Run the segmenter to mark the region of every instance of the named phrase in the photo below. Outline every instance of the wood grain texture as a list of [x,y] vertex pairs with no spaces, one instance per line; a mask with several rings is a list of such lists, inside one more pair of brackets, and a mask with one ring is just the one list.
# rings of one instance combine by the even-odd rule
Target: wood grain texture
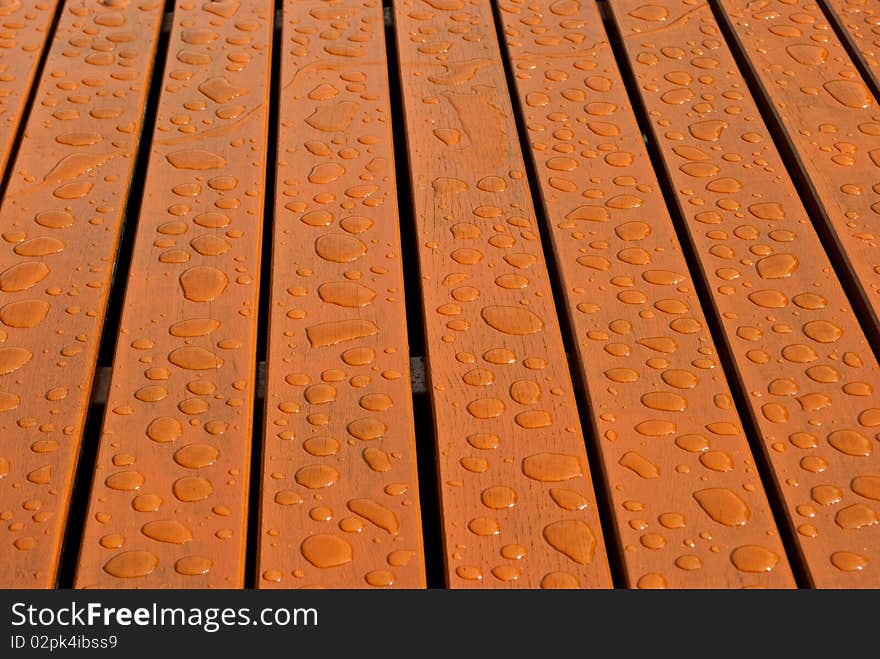
[[489,3],[485,0],[406,0],[394,4],[423,292],[429,381],[435,423],[443,515],[447,575],[450,587],[608,587],[610,579],[575,401],[505,81]]
[[[644,15],[637,0],[624,0],[613,7],[634,73],[691,239],[736,366],[736,374],[748,396],[749,410],[756,424],[812,584],[827,587],[878,586],[877,537],[862,521],[871,518],[871,499],[861,494],[864,475],[880,470],[867,424],[880,406],[880,369],[778,152],[706,2],[670,0],[654,5],[666,12],[664,26]],[[846,572],[844,556],[859,554],[870,560],[865,568]]]
[[51,588],[54,584],[109,291],[136,152],[161,17],[161,2],[139,2],[116,8],[96,0],[68,4],[63,11],[12,170],[0,214],[0,318],[3,342],[0,352],[0,517],[5,521],[0,529],[0,585],[6,587]]
[[28,111],[26,104],[35,79],[41,56],[47,46],[47,37],[58,8],[59,0],[20,1],[13,0],[0,7],[0,22],[2,29],[0,36],[0,177],[5,173],[18,130]]
[[542,199],[565,292],[565,308],[577,338],[580,367],[587,386],[592,420],[597,433],[629,587],[723,588],[756,586],[791,587],[794,581],[735,406],[671,220],[594,2],[505,1],[499,6]]
[[266,155],[273,7],[272,0],[208,2],[177,1],[153,140],[109,393],[76,578],[76,587],[132,588],[241,587],[244,579],[245,531],[252,432],[257,310]]
[[804,0],[792,3],[773,0],[750,2],[743,0],[722,0],[719,4],[720,15],[733,32],[734,44],[746,55],[749,71],[768,100],[780,132],[777,137],[788,142],[808,180],[802,183],[805,192],[818,200],[824,216],[812,219],[824,224],[832,243],[845,257],[840,265],[847,271],[855,293],[863,300],[870,322],[865,333],[876,337],[880,321],[880,253],[878,249],[876,223],[880,215],[880,186],[876,186],[880,160],[880,108],[816,2]]
[[880,92],[880,6],[873,0],[821,0],[826,12],[850,44],[852,53],[861,60],[863,71],[867,71],[875,93]]
[[382,587],[425,587],[425,578],[403,288],[383,13],[379,0],[337,2],[289,0],[284,7],[284,19],[270,326],[259,553],[259,587],[329,586],[349,588]]

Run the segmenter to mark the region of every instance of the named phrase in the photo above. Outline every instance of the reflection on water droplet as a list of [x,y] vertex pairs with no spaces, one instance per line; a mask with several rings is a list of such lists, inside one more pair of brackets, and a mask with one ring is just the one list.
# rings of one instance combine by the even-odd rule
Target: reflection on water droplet
[[659,468],[643,456],[638,453],[633,451],[629,451],[622,456],[618,462],[622,466],[626,467],[641,477],[647,479],[659,478],[660,474]]
[[525,335],[540,332],[544,326],[544,322],[530,310],[520,307],[495,305],[484,307],[481,311],[481,316],[488,326],[501,332],[512,335]]
[[146,536],[155,540],[162,542],[174,544],[183,544],[192,540],[193,538],[191,531],[185,526],[179,522],[172,520],[157,520],[146,523],[140,530]]
[[726,488],[708,488],[694,492],[693,496],[710,518],[723,525],[732,527],[746,524],[750,516],[750,510],[741,497],[731,490]]
[[362,517],[392,535],[396,535],[399,531],[399,522],[396,514],[388,508],[376,502],[369,499],[352,499],[347,504],[349,509],[354,513]]
[[189,269],[181,274],[179,280],[184,295],[188,300],[196,302],[209,302],[220,296],[228,286],[228,276],[222,271],[211,266],[198,266]]
[[829,434],[827,439],[829,444],[840,452],[850,456],[865,457],[870,455],[872,451],[872,443],[869,438],[857,430],[852,429],[836,430]]
[[831,563],[838,569],[842,571],[849,572],[862,571],[870,563],[868,558],[855,552],[843,551],[839,551],[832,554],[830,558]]
[[124,552],[113,557],[103,567],[104,571],[113,576],[120,578],[135,578],[145,576],[153,572],[159,563],[158,557],[147,551],[136,550]]
[[302,543],[300,549],[304,558],[317,568],[333,568],[351,562],[353,558],[353,548],[347,541],[338,536],[327,534],[318,534],[307,537]]
[[839,79],[825,82],[823,86],[828,93],[839,103],[846,107],[858,109],[866,108],[873,104],[873,100],[867,88],[862,82],[855,80],[847,80]]
[[583,474],[579,460],[576,456],[557,453],[538,453],[528,456],[523,460],[522,469],[525,475],[535,480],[546,482],[559,482],[575,478]]
[[586,565],[592,562],[595,549],[595,538],[588,524],[580,520],[563,520],[546,525],[543,530],[543,535],[548,544],[581,565]]

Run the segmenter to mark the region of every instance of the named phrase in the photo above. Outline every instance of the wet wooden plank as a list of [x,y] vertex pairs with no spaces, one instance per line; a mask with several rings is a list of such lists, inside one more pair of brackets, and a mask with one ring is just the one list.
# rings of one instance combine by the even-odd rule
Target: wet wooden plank
[[[706,2],[667,1],[654,4],[654,13],[647,13],[638,0],[624,0],[613,7],[641,96],[652,122],[654,139],[662,154],[724,334],[763,443],[812,584],[825,587],[878,586],[877,533],[861,523],[871,518],[871,499],[864,496],[865,475],[880,470],[868,427],[880,404],[880,369],[778,152]],[[857,553],[870,561],[862,569],[847,571]]]
[[4,342],[0,352],[0,433],[4,439],[0,454],[0,515],[4,521],[0,537],[4,559],[0,574],[0,585],[7,587],[53,587],[102,329],[122,218],[126,204],[161,17],[162,2],[141,2],[114,9],[97,0],[69,3],[61,16],[0,211],[0,318]]
[[876,187],[880,149],[880,109],[816,2],[802,0],[792,5],[777,1],[754,4],[741,0],[724,0],[719,5],[721,18],[730,28],[734,45],[746,55],[747,74],[756,80],[770,105],[775,125],[780,127],[775,136],[793,151],[796,164],[807,179],[799,182],[804,192],[817,200],[820,217],[813,218],[827,233],[827,245],[845,256],[840,264],[846,271],[848,288],[861,298],[870,322],[864,329],[869,336],[876,337],[880,326],[880,256],[878,252],[876,223],[880,215],[880,187]]
[[820,0],[831,20],[836,23],[838,30],[851,47],[850,51],[860,60],[863,72],[867,72],[876,95],[880,90],[880,8],[874,0]]
[[35,79],[41,57],[47,45],[47,37],[58,8],[59,0],[40,0],[36,2],[10,2],[0,8],[0,23],[2,30],[0,37],[0,177],[5,173],[18,130],[28,111],[26,104]]
[[287,587],[319,585],[348,588],[377,587],[425,587],[425,582],[406,324],[383,16],[381,3],[352,0],[332,4],[319,0],[288,0],[284,7],[281,85],[266,409],[259,545],[259,587]]
[[123,310],[119,337],[76,578],[76,587],[239,587],[243,585],[250,447],[252,434],[257,309],[265,171],[273,5],[272,1],[202,3],[180,0],[176,3],[167,63]]
[[490,5],[486,0],[404,0],[394,5],[423,293],[429,382],[436,434],[447,574],[450,587],[608,587],[610,578],[575,401],[500,58]]
[[531,2],[504,1],[499,7],[542,200],[565,293],[564,307],[576,336],[580,367],[587,388],[617,533],[622,547],[627,584],[632,587],[693,587],[794,586],[794,582],[775,524],[684,258],[595,3]]

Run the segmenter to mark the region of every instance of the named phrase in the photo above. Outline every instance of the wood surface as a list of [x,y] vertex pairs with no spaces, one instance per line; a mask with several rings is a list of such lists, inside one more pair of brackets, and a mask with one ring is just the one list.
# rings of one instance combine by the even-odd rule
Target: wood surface
[[259,552],[259,586],[283,588],[320,585],[339,587],[425,587],[425,580],[401,254],[382,3],[353,0],[331,4],[317,0],[288,0],[284,6],[272,282]]
[[565,293],[564,308],[576,335],[581,372],[588,390],[591,412],[629,587],[791,587],[794,581],[698,297],[595,4],[591,2],[507,1],[500,4],[509,55],[555,255]]
[[785,502],[787,516],[812,583],[829,587],[853,587],[877,582],[876,560],[863,569],[846,571],[847,555],[877,557],[876,536],[862,526],[871,515],[870,501],[850,488],[879,467],[867,424],[880,406],[880,369],[791,179],[706,2],[671,0],[655,5],[664,10],[666,26],[660,27],[654,15],[645,15],[636,0],[625,0],[614,6],[615,17],[660,149],[717,314],[736,365],[736,375],[746,396],[777,486]]
[[273,9],[271,0],[204,2],[177,0],[165,70],[114,363],[76,577],[76,587],[231,588],[243,586],[253,414],[257,310],[264,201]]
[[107,303],[135,160],[161,18],[162,2],[150,1],[112,6],[98,0],[68,3],[61,16],[10,175],[0,211],[0,339],[0,515],[4,522],[0,529],[0,585],[7,587],[54,587]]

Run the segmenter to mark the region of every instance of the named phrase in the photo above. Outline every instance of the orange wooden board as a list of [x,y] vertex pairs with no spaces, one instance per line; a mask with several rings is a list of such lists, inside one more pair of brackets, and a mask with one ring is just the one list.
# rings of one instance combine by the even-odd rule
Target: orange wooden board
[[862,61],[865,69],[869,72],[875,92],[880,89],[880,7],[875,0],[821,0],[832,21],[836,23],[852,46],[853,50]]
[[47,36],[58,7],[59,0],[43,0],[22,3],[16,0],[0,6],[0,24],[2,28],[0,35],[0,176],[4,174],[19,127],[27,112],[26,103],[34,81],[41,56],[46,46]]
[[401,261],[382,3],[287,0],[284,11],[276,197],[259,554],[259,587],[331,586],[352,588],[377,587],[425,587],[425,583]]
[[123,215],[125,210],[161,16],[162,2],[142,2],[113,9],[98,0],[71,3],[63,11],[0,210],[0,291],[0,374],[0,434],[4,438],[0,454],[0,545],[3,549],[0,587],[50,587],[54,585],[74,473],[77,462]]
[[825,218],[813,218],[814,222],[827,222],[831,240],[845,256],[841,266],[849,273],[854,291],[863,298],[871,324],[868,334],[876,334],[880,321],[880,265],[877,224],[880,214],[880,186],[876,185],[880,159],[880,108],[815,1],[783,2],[779,0],[752,3],[741,0],[724,0],[718,4],[741,48],[747,54],[753,74],[770,100],[773,111],[809,180],[804,192],[815,196],[821,204]]
[[713,588],[753,586],[788,587],[795,585],[774,521],[698,299],[595,3],[527,2],[505,1],[500,7],[511,62],[554,249],[566,295],[565,304],[576,338],[604,469],[629,587]]
[[264,190],[273,13],[271,0],[207,2],[177,1],[157,118],[109,393],[76,578],[76,587],[239,587],[243,585],[250,447],[252,436],[257,308]]
[[503,72],[489,3],[484,0],[404,0],[394,5],[423,292],[429,383],[437,441],[447,575],[450,587],[608,587],[610,580],[577,410]]
[[870,474],[880,471],[878,453],[872,450],[869,425],[880,409],[880,369],[776,148],[706,2],[664,1],[648,14],[638,0],[624,0],[614,5],[615,17],[670,176],[728,345],[735,358],[737,375],[749,397],[750,411],[757,425],[812,583],[824,587],[878,586],[880,537],[871,525]]

